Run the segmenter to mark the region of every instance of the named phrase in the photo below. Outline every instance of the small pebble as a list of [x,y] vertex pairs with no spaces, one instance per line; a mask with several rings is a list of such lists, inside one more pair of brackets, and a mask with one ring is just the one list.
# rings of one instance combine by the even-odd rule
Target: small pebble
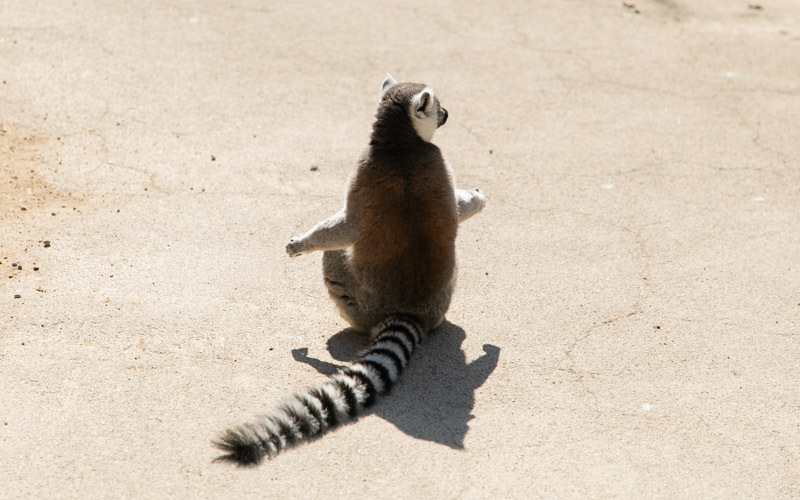
[[51,246],[51,242],[49,240],[45,240],[43,243],[43,245],[45,248],[49,248]]

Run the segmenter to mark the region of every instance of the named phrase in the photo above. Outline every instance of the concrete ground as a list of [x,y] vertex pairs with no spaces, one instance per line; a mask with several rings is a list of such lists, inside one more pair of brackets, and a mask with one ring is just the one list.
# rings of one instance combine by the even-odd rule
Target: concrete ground
[[[109,2],[5,0],[0,12],[0,497],[311,498],[796,498],[800,497],[800,10],[792,0],[690,2],[683,0],[524,2],[266,2],[250,1]],[[425,344],[396,391],[366,418],[254,469],[215,463],[210,440],[226,427],[246,420],[351,358],[364,342],[347,331],[322,289],[319,254],[290,260],[283,252],[286,240],[339,208],[345,179],[368,135],[384,73],[433,85],[451,117],[435,138],[454,168],[460,187],[481,187],[489,197],[486,210],[461,227],[459,287],[445,326]]]

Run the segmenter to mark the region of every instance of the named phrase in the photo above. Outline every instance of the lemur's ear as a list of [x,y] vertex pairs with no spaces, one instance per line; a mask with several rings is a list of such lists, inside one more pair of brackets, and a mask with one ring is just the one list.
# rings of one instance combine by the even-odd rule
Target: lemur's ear
[[410,117],[415,130],[420,138],[426,142],[430,142],[436,129],[439,125],[438,120],[438,114],[436,111],[436,103],[433,89],[429,87],[425,87],[422,91],[413,96],[409,110]]
[[426,87],[425,89],[413,97],[412,102],[413,109],[418,117],[429,114],[432,110],[434,102],[434,92],[432,88]]
[[382,84],[381,89],[379,95],[379,101],[388,89],[397,84],[397,81],[388,73]]

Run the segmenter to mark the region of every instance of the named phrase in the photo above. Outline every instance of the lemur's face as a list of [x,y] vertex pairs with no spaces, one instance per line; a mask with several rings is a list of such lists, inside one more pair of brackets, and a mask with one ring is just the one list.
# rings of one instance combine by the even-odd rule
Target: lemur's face
[[432,88],[427,86],[416,84],[399,84],[388,74],[382,85],[380,99],[384,98],[390,89],[395,88],[389,95],[394,100],[401,100],[407,108],[409,117],[418,136],[426,142],[430,142],[436,129],[445,124],[448,118],[448,112],[440,104]]

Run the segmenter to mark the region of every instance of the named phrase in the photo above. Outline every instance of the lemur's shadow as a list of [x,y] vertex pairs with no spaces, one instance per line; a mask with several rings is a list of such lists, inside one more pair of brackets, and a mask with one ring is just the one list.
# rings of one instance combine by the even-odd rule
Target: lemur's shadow
[[[433,331],[414,354],[408,367],[390,395],[376,404],[373,413],[390,422],[410,436],[442,444],[457,449],[463,449],[464,438],[468,430],[468,421],[475,417],[471,413],[474,403],[474,393],[485,381],[497,366],[500,348],[489,344],[482,346],[485,354],[467,365],[465,355],[460,347],[466,336],[464,330],[446,320],[440,327]],[[356,359],[358,353],[370,346],[367,336],[346,328],[328,339],[328,349],[334,359],[347,362]],[[292,351],[295,360],[308,364],[322,374],[331,375],[341,366],[308,356],[308,348],[299,348]]]

